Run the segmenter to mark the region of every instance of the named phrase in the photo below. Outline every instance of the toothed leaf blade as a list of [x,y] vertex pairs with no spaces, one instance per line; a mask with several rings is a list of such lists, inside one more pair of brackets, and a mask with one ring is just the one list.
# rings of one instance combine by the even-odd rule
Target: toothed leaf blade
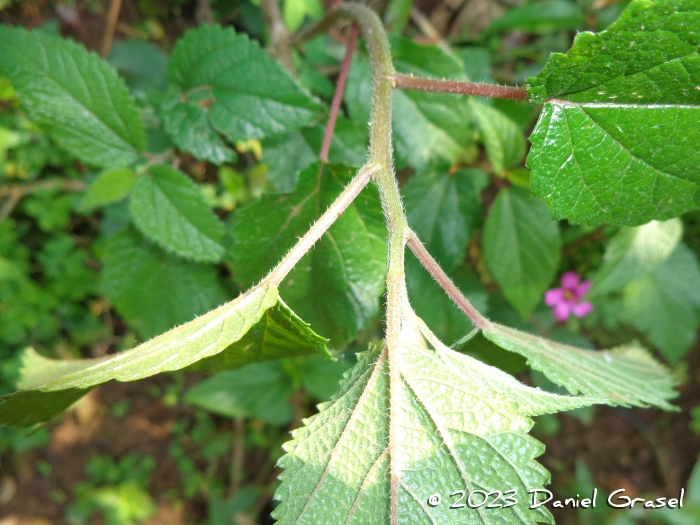
[[467,244],[481,219],[481,206],[480,191],[488,177],[485,172],[476,168],[459,170],[452,172],[448,164],[438,163],[413,175],[403,188],[404,199],[408,222],[431,254],[447,271],[451,271],[460,261],[464,260]]
[[[530,510],[526,491],[540,487],[549,480],[549,473],[533,460],[543,452],[544,446],[526,434],[533,424],[529,416],[586,406],[600,399],[560,396],[525,386],[504,372],[446,348],[417,318],[404,328],[390,366],[383,345],[371,346],[347,374],[339,392],[328,402],[320,406],[320,413],[305,422],[305,426],[293,432],[294,440],[285,445],[286,454],[278,463],[284,469],[276,498],[281,502],[273,514],[279,524],[384,525],[390,523],[391,493],[395,494],[394,522],[417,524],[451,523],[458,515],[460,523],[493,525],[503,523],[552,523],[551,514],[543,507]],[[492,509],[449,509],[455,490],[502,490],[505,485],[518,491],[518,503],[510,508]],[[437,506],[429,506],[428,499],[436,493],[443,499]]]
[[0,25],[0,74],[9,78],[31,118],[43,126],[60,145],[87,164],[106,168],[127,166],[137,160],[146,143],[145,132],[135,104],[124,82],[108,63],[72,40],[63,39],[40,32]]
[[[208,25],[188,31],[176,44],[169,66],[170,82],[178,89],[177,98],[169,101],[162,109],[166,130],[181,149],[191,152],[198,158],[219,164],[232,158],[232,153],[226,142],[230,143],[285,134],[313,123],[320,117],[323,107],[306,93],[257,42],[251,40],[244,34],[238,34],[230,27]],[[191,133],[191,129],[197,129],[200,133]]]
[[634,0],[608,30],[597,34],[580,33],[567,54],[553,54],[542,72],[526,83],[531,102],[544,102],[544,108],[530,139],[533,144],[526,163],[532,170],[532,190],[534,195],[545,198],[552,216],[576,223],[640,225],[654,219],[661,220],[677,216],[700,205],[700,135],[696,132],[700,114],[700,31],[700,7],[695,0]]
[[212,309],[226,301],[227,293],[218,279],[216,269],[212,266],[191,262],[166,253],[145,239],[131,227],[116,234],[104,244],[102,256],[102,286],[107,296],[118,312],[132,329],[145,338],[153,337]]
[[681,244],[656,269],[643,277],[628,283],[623,292],[624,316],[640,331],[649,335],[651,341],[671,363],[677,363],[691,347],[697,336],[697,330],[700,320],[700,267],[696,256],[685,245]]
[[265,311],[277,302],[277,290],[269,287],[257,287],[212,311],[160,335],[130,350],[105,358],[79,360],[80,365],[71,364],[75,369],[67,374],[64,364],[55,368],[55,375],[49,378],[44,377],[45,382],[37,385],[31,377],[32,370],[27,370],[28,377],[24,380],[24,384],[35,384],[29,389],[21,390],[2,397],[0,405],[0,424],[13,427],[24,427],[44,421],[62,410],[96,385],[112,380],[133,381],[161,373],[182,369],[193,363],[221,352],[244,336],[247,331],[257,323]]
[[484,336],[502,348],[522,355],[527,358],[529,366],[544,373],[549,380],[565,388],[573,394],[581,394],[608,399],[608,404],[623,406],[654,406],[667,410],[676,410],[668,401],[678,395],[674,390],[676,381],[671,372],[658,362],[642,346],[630,345],[606,351],[585,350],[552,341],[505,326],[493,323],[487,328],[483,330]]
[[202,262],[219,262],[225,251],[221,243],[224,232],[224,226],[204,199],[198,186],[186,175],[180,171],[164,165],[154,165],[144,174],[137,178],[129,202],[129,208],[135,224],[143,234],[167,250],[183,257]]
[[492,167],[497,174],[503,174],[504,170],[517,165],[525,154],[525,139],[522,132],[517,123],[500,111],[491,106],[471,99],[470,105],[472,109],[477,127],[480,131],[481,139]]
[[531,196],[523,189],[513,187],[500,190],[490,209],[484,225],[482,241],[486,265],[500,287],[504,295],[522,317],[526,317],[541,299],[544,292],[554,279],[556,270],[559,263],[561,242],[557,223],[549,219],[544,202]]

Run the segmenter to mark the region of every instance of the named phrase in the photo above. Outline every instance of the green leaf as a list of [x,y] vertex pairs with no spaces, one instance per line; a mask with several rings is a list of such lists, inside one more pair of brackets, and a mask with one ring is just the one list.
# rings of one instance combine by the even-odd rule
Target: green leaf
[[203,314],[225,301],[227,295],[218,280],[216,268],[186,261],[166,253],[144,239],[131,228],[117,234],[108,240],[104,248],[102,279],[105,292],[120,314],[132,328],[144,337],[152,337],[199,315]]
[[72,40],[61,39],[38,32],[29,32],[24,29],[0,26],[0,74],[8,77],[19,94],[30,116],[49,131],[53,138],[64,148],[86,163],[106,168],[125,166],[137,160],[140,152],[145,146],[145,133],[135,105],[123,81],[107,63]]
[[[475,140],[476,136],[472,112],[466,97],[452,97],[441,94],[413,91],[396,90],[393,94],[392,120],[397,163],[403,165],[407,164],[416,169],[424,169],[432,160],[443,159],[451,163],[473,161],[476,157]],[[466,80],[464,69],[459,59],[435,46],[421,46],[407,39],[392,39],[392,53],[397,72],[430,77]],[[353,61],[348,80],[345,97],[351,119],[359,126],[364,126],[369,120],[369,107],[371,83],[369,65],[364,61],[356,57]]]
[[160,107],[164,130],[180,150],[190,153],[197,159],[220,165],[226,162],[234,162],[237,158],[236,153],[229,147],[224,139],[211,125],[209,119],[209,110],[206,106],[210,101],[209,94],[203,91],[190,95],[188,103],[181,102],[181,93],[171,93],[165,97]]
[[413,0],[389,0],[384,17],[385,25],[390,34],[395,35],[400,35],[410,19],[410,11],[413,5]]
[[517,30],[533,33],[548,33],[552,31],[578,29],[584,24],[585,18],[582,9],[575,3],[569,0],[546,0],[508,10],[505,15],[494,22],[488,29],[487,34]]
[[673,389],[676,381],[670,372],[656,361],[646,350],[637,346],[627,346],[605,351],[584,350],[552,341],[492,322],[489,327],[483,331],[484,336],[502,348],[522,355],[527,358],[530,367],[545,374],[547,378],[556,384],[564,387],[573,394],[582,394],[607,399],[607,404],[625,406],[654,406],[667,410],[676,409],[666,401],[677,396]]
[[492,62],[491,52],[486,47],[467,46],[469,47],[457,47],[453,50],[461,60],[466,74],[470,81],[491,84],[496,83],[491,74]]
[[220,372],[192,387],[184,396],[184,401],[200,408],[228,417],[254,417],[276,425],[284,425],[292,420],[293,411],[288,399],[293,390],[293,384],[282,363],[278,361],[254,363],[238,370]]
[[[435,334],[442,340],[453,343],[467,335],[473,328],[472,324],[462,311],[457,308],[451,300],[422,266],[414,256],[408,256],[405,260],[407,285],[410,297],[417,299],[413,305],[416,312],[426,323]],[[487,296],[477,276],[463,265],[459,265],[448,274],[453,281],[469,300],[475,308],[483,314],[487,314]]]
[[328,400],[331,396],[337,392],[341,380],[345,372],[352,366],[348,359],[339,359],[335,360],[325,359],[319,356],[312,355],[306,358],[299,368],[301,383],[305,391],[312,396],[322,401]]
[[[330,338],[332,346],[338,348],[356,337],[358,330],[362,328],[378,313],[379,301],[384,285],[383,274],[385,267],[385,232],[378,196],[375,187],[367,187],[353,202],[309,253],[305,255],[280,285],[280,293],[294,310],[312,326],[315,331]],[[246,287],[255,283],[286,253],[335,199],[354,174],[350,169],[337,165],[326,165],[321,173],[319,163],[314,163],[301,173],[295,190],[292,194],[268,195],[233,214],[232,233],[234,241],[232,252],[236,280]]]
[[326,358],[331,357],[325,345],[328,340],[314,333],[306,322],[300,319],[279,297],[277,304],[267,309],[258,323],[247,332],[241,339],[227,347],[224,351],[195,363],[188,368],[189,371],[220,371],[228,369],[235,369],[253,361],[258,361],[311,354],[319,354]]
[[593,283],[589,292],[589,296],[601,295],[621,289],[629,282],[646,276],[667,259],[677,246],[681,239],[683,227],[681,221],[676,219],[663,222],[653,221],[643,226],[630,228],[622,228],[611,240],[606,249],[602,266],[592,278]]
[[[110,380],[131,381],[170,371],[182,369],[210,370],[241,367],[253,362],[314,353],[328,356],[324,339],[311,331],[280,299],[276,287],[258,285],[237,298],[128,351],[100,358],[64,361],[48,359],[28,348],[22,356],[21,376],[18,385],[22,390],[0,398],[0,426],[24,427],[45,421],[66,408],[95,386]],[[109,258],[121,258],[120,263],[128,265],[131,272],[117,270],[116,274],[131,280],[143,278],[148,285],[131,291],[135,305],[145,309],[151,306],[147,301],[152,301],[156,308],[166,309],[169,301],[182,308],[192,308],[192,299],[201,301],[207,292],[204,286],[188,287],[187,279],[196,279],[197,268],[192,265],[179,275],[172,272],[162,281],[157,273],[149,275],[144,271],[150,262],[142,253],[133,253],[136,235],[129,231],[116,235],[106,248],[105,276],[116,269],[110,265]],[[175,281],[186,294],[182,297],[174,296],[167,286]],[[155,261],[154,272],[168,272],[167,260]],[[133,252],[124,251],[124,245]]]
[[[52,366],[56,361],[44,359],[30,352],[28,364],[35,365],[37,360],[51,361],[42,367],[40,380],[33,376],[33,368],[24,367],[25,378],[22,383],[32,387],[2,397],[0,405],[0,424],[13,427],[26,427],[44,421],[63,410],[93,387],[110,380],[133,381],[164,372],[179,370],[201,359],[217,354],[243,337],[247,331],[257,323],[265,311],[276,304],[278,297],[276,288],[260,286],[252,289],[232,301],[142,344],[131,350],[104,358],[79,360],[76,364]],[[147,296],[148,290],[142,290],[143,296]],[[45,373],[49,366],[53,374]]]
[[224,233],[223,225],[205,201],[197,185],[182,172],[163,165],[155,165],[150,167],[148,172],[137,178],[129,202],[129,208],[135,224],[142,233],[166,249],[179,255],[196,261],[219,262],[224,252],[224,248],[220,243]]
[[[488,365],[496,367],[510,374],[517,374],[527,370],[527,361],[523,356],[508,351],[501,348],[485,337],[481,331],[476,331],[451,346],[451,348],[458,350],[463,353],[475,358]],[[541,386],[536,384],[533,386]]]
[[404,201],[409,224],[436,260],[449,272],[464,258],[467,244],[481,219],[480,191],[488,184],[488,175],[478,168],[462,169],[452,172],[448,164],[440,163],[431,166],[411,177],[403,189]]
[[88,212],[111,203],[116,202],[124,198],[129,192],[134,182],[135,176],[133,171],[127,168],[119,168],[103,172],[96,177],[92,182],[85,193],[79,205],[79,211]]
[[451,52],[434,45],[421,45],[408,38],[396,38],[391,38],[391,44],[393,61],[397,71],[407,74],[413,74],[417,76],[431,76],[443,78],[465,79],[464,65],[457,55]]
[[229,27],[203,26],[187,32],[177,43],[171,59],[169,68],[171,81],[179,90],[180,100],[170,99],[162,109],[162,116],[166,124],[166,129],[177,146],[199,157],[219,164],[229,156],[230,152],[217,133],[221,134],[230,142],[256,139],[288,133],[314,122],[322,109],[321,105],[309,97],[256,42],[250,41],[246,35],[236,33]]
[[557,223],[549,219],[546,208],[543,202],[530,196],[527,191],[519,188],[509,188],[500,191],[490,209],[485,222],[482,239],[485,262],[504,295],[522,317],[526,317],[542,299],[542,295],[554,278],[559,263],[561,242]]
[[[263,160],[268,168],[268,179],[277,191],[285,193],[292,192],[296,183],[299,172],[314,162],[318,160],[325,131],[325,127],[320,125],[303,129],[283,136],[266,139],[262,142],[263,152]],[[332,139],[328,157],[330,163],[344,164],[348,166],[362,166],[367,158],[367,132],[341,117],[336,121],[336,126]]]
[[168,74],[168,55],[153,43],[146,40],[134,39],[135,40],[114,41],[108,61],[114,67],[125,80],[128,86],[133,90],[141,91],[163,89],[167,86]]
[[[403,329],[390,368],[386,350],[375,344],[347,374],[339,392],[327,403],[320,406],[320,413],[306,422],[306,426],[293,432],[294,440],[285,445],[286,454],[278,463],[284,470],[276,497],[281,503],[273,513],[279,524],[343,524],[382,525],[389,522],[392,493],[396,495],[395,520],[399,523],[479,523],[486,524],[551,522],[551,515],[543,506],[530,511],[527,491],[540,487],[549,480],[549,474],[533,460],[544,451],[545,447],[525,433],[533,426],[530,416],[570,409],[598,401],[592,398],[565,397],[528,387],[501,371],[447,348],[416,317]],[[502,490],[506,487],[516,489],[518,503],[510,508],[490,509],[449,509],[457,498],[449,496],[457,490]],[[426,503],[433,494],[442,496],[442,502],[433,508]]]
[[502,174],[504,170],[518,164],[525,154],[525,140],[522,132],[516,123],[500,111],[488,105],[470,99],[470,106],[473,112],[477,126],[481,133],[481,138],[494,171],[498,174]]
[[31,217],[35,218],[38,225],[42,231],[51,233],[66,229],[69,225],[71,220],[71,212],[75,199],[74,195],[66,193],[61,193],[59,188],[53,188],[41,189],[31,194],[21,202],[21,207],[22,211]]
[[532,169],[532,193],[546,199],[552,215],[578,223],[611,223],[637,225],[656,219],[671,218],[700,205],[700,136],[696,132],[700,114],[700,59],[698,55],[700,11],[696,0],[664,0],[657,2],[635,0],[609,29],[598,34],[580,33],[568,54],[553,54],[541,74],[528,80],[526,87],[532,102],[546,102],[531,139],[532,146],[527,163]]
[[700,267],[696,258],[686,245],[678,245],[667,259],[648,275],[629,283],[624,290],[624,301],[625,315],[640,331],[648,333],[652,342],[657,346],[668,360],[675,363],[683,357],[696,339],[700,316]]

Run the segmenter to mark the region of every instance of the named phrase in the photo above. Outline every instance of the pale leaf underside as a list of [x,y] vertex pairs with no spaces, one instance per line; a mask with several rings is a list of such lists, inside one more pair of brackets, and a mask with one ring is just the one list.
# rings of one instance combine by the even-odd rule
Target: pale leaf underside
[[[182,369],[201,360],[203,369],[210,369],[208,360],[223,354],[216,364],[226,368],[234,368],[251,362],[313,352],[325,353],[324,340],[315,334],[283,304],[275,287],[257,286],[238,298],[204,315],[146,342],[131,350],[106,358],[59,362],[49,360],[31,352],[26,355],[24,377],[20,384],[23,389],[0,398],[0,424],[15,427],[23,427],[44,421],[63,410],[93,387],[110,380],[133,381],[160,373]],[[275,330],[280,326],[284,327],[286,340]],[[257,335],[262,340],[252,341]]]
[[626,406],[654,406],[668,410],[676,409],[666,401],[676,396],[673,390],[675,381],[667,369],[659,363],[643,348],[632,345],[606,351],[596,351],[584,350],[558,343],[504,326],[493,323],[483,331],[485,336],[502,348],[518,353],[527,358],[531,367],[542,372],[553,382],[564,387],[573,394],[579,393],[608,399],[608,404]]
[[[282,485],[275,496],[282,502],[274,514],[281,524],[390,524],[391,483],[398,492],[396,524],[527,524],[552,521],[545,508],[529,509],[528,490],[541,487],[550,476],[534,459],[543,452],[543,446],[525,433],[533,426],[529,416],[581,407],[604,399],[588,397],[566,397],[527,387],[498,369],[451,350],[438,341],[419,319],[414,318],[404,329],[391,365],[398,368],[399,384],[391,388],[387,350],[378,345],[361,355],[359,362],[347,375],[339,393],[300,429],[294,432],[294,440],[286,445],[287,454],[280,460]],[[458,499],[449,495],[458,490],[505,490],[516,489],[518,503],[510,508],[492,509],[448,508]],[[441,495],[442,503],[431,507],[427,501],[434,494]],[[389,446],[390,425],[394,427],[393,446]]]

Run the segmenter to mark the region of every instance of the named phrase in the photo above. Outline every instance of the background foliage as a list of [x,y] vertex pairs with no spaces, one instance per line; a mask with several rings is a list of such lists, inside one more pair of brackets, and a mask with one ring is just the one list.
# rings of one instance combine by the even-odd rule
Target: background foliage
[[[2,20],[22,27],[0,27],[0,362],[2,393],[11,392],[21,363],[20,349],[30,346],[46,357],[102,357],[134,345],[220,305],[258,281],[337,194],[354,169],[365,161],[370,77],[363,47],[355,55],[329,157],[321,178],[316,164],[344,44],[325,34],[293,46],[285,71],[263,48],[278,43],[266,25],[259,2],[124,2],[123,21],[106,61],[58,33],[75,37],[96,49],[99,42],[85,38],[89,24],[102,24],[106,7],[97,2],[0,2]],[[28,480],[44,480],[50,520],[126,524],[161,519],[229,524],[267,519],[278,473],[273,469],[288,429],[313,412],[337,388],[338,379],[355,362],[355,353],[380,336],[385,234],[377,195],[369,187],[279,287],[284,299],[342,358],[324,362],[318,355],[258,363],[209,376],[176,374],[155,380],[110,404],[108,393],[78,406],[75,414],[32,433],[0,429],[0,452],[9,514],[22,513]],[[531,195],[530,171],[523,161],[539,109],[528,103],[397,90],[394,94],[395,161],[410,224],[461,289],[492,320],[584,348],[610,347],[636,339],[653,349],[687,381],[697,374],[697,360],[686,360],[700,322],[700,218],[697,212],[649,223],[649,209],[631,219],[610,212],[621,226],[584,226],[551,219],[545,201]],[[471,1],[449,17],[444,3],[417,6],[396,0],[377,6],[391,32],[397,71],[452,79],[521,84],[542,69],[550,53],[570,48],[575,29],[604,30],[621,13],[625,3],[554,0],[516,5]],[[74,485],[57,485],[51,456],[72,424],[83,432],[92,418],[109,428],[139,416],[158,421],[147,432],[156,436],[159,427],[168,452],[90,447],[91,457],[80,457]],[[408,283],[416,311],[443,342],[455,345],[472,327],[412,258],[407,261]],[[593,314],[558,324],[543,303],[544,292],[567,270],[592,280]],[[316,0],[283,0],[282,21],[291,33],[308,25],[324,11]],[[685,486],[700,442],[684,449],[685,464],[638,489]],[[524,371],[523,361],[484,342],[470,347],[481,358],[512,373]],[[547,195],[541,173],[558,169],[556,157],[528,167],[533,170],[532,192]],[[575,493],[592,484],[583,463],[567,474]],[[665,516],[608,515],[596,519],[664,522]],[[695,116],[679,116],[685,127],[677,135],[697,138]],[[145,417],[137,399],[149,396],[163,410]],[[263,334],[274,334],[275,323],[290,322],[281,305]],[[555,433],[560,420],[543,417],[536,428]],[[602,223],[603,214],[574,215],[574,221]],[[521,377],[544,388],[553,388],[541,374]],[[527,86],[566,98],[566,91],[551,86]],[[688,209],[688,203],[669,204],[668,217]],[[180,481],[169,485],[157,481],[170,471]],[[284,355],[285,344],[277,342],[274,355]],[[302,325],[296,325],[301,340],[308,340]],[[590,421],[591,408],[576,416]]]

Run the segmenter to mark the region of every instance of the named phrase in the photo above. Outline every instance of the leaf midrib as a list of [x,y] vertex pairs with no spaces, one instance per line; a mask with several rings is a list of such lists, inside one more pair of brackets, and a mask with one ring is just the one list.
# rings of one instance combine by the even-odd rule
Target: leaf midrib
[[[223,305],[209,313],[220,310],[219,315],[213,316],[210,321],[192,333],[188,333],[182,337],[174,339],[164,337],[168,332],[146,342],[129,351],[118,354],[104,362],[114,366],[105,366],[104,374],[108,375],[112,372],[120,370],[137,362],[144,358],[151,358],[157,353],[181,347],[194,339],[200,338],[202,333],[206,333],[218,327],[222,332],[225,321],[229,319],[233,313],[240,309],[244,303],[254,298],[260,302],[254,316],[257,316],[267,293],[258,298],[253,287],[247,300],[231,309],[231,304]],[[67,388],[90,388],[105,381],[101,379],[97,381],[90,378],[90,373],[97,368],[101,368],[102,363],[96,363],[95,365],[53,380],[35,389],[46,392],[66,389],[65,382],[66,378],[73,376],[70,380],[71,386]],[[199,350],[196,355],[200,355],[204,351],[219,343],[220,335],[213,342]],[[72,384],[87,374],[87,385],[84,378],[81,383]],[[140,347],[148,345],[149,352],[144,353],[142,348],[138,353]],[[173,357],[182,357],[182,355],[175,352]]]

